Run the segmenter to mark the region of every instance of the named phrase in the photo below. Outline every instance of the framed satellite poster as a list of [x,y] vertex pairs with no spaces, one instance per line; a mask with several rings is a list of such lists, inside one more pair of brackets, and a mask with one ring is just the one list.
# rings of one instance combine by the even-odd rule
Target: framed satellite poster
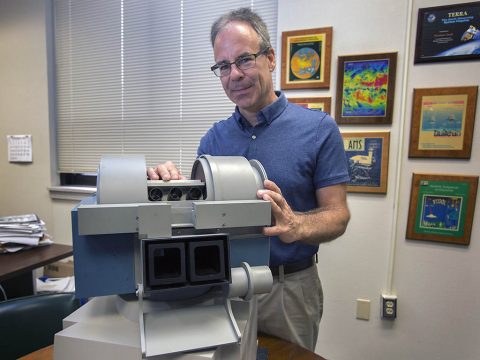
[[410,239],[442,242],[456,244],[468,245],[470,242],[479,176],[455,175],[425,174],[414,173],[412,179],[411,192],[406,237]]
[[409,158],[421,157],[428,158],[460,158],[467,159],[471,156],[478,86],[433,88],[414,89],[414,94],[410,135]]
[[396,74],[397,52],[393,53],[386,53],[343,56],[339,56],[338,61],[337,91],[336,96],[335,121],[340,124],[392,124],[392,119]]
[[282,32],[281,89],[302,89],[329,88],[330,84],[331,54],[333,27],[320,28]]
[[479,1],[418,9],[418,19],[414,63],[465,60],[480,60],[480,1]]
[[347,192],[374,193],[386,194],[387,190],[388,170],[390,132],[386,131],[370,132],[346,132],[342,133],[345,151],[347,156],[350,180],[347,184]]
[[287,99],[291,102],[310,109],[314,109],[318,110],[323,111],[330,114],[331,112],[331,97],[309,97],[307,98],[289,98]]

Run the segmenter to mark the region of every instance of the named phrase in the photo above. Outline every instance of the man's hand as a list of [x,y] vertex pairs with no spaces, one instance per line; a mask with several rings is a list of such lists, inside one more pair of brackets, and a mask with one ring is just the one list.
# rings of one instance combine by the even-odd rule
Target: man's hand
[[282,195],[280,188],[273,182],[269,180],[265,180],[264,185],[265,189],[259,190],[257,192],[257,197],[264,200],[271,202],[272,212],[274,219],[274,224],[270,227],[265,227],[262,233],[266,236],[278,236],[284,243],[290,243],[299,239],[297,232],[299,224],[297,215],[294,213],[285,199]]
[[345,231],[350,218],[350,214],[346,199],[346,184],[339,184],[317,189],[316,192],[317,208],[306,212],[297,212],[293,211],[283,196],[279,187],[273,181],[265,180],[264,185],[265,189],[257,190],[257,197],[264,200],[271,202],[272,214],[274,219],[272,227],[264,227],[263,232],[264,236],[278,236],[280,240],[286,243],[291,243],[297,241],[313,245],[317,245],[323,242],[330,241],[342,235]]
[[147,175],[149,179],[153,180],[157,180],[161,179],[166,181],[171,180],[184,180],[186,179],[177,168],[173,162],[168,161],[163,164],[158,164],[155,168],[149,167],[147,170]]

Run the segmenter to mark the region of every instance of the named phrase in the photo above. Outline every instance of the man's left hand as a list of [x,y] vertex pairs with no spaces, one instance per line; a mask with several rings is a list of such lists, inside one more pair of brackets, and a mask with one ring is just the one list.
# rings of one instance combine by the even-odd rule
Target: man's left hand
[[281,190],[273,181],[265,180],[264,185],[265,189],[257,190],[257,197],[266,201],[271,201],[273,220],[272,226],[263,228],[263,234],[266,236],[278,236],[280,240],[286,243],[290,243],[295,241],[299,238],[297,233],[299,225],[299,220],[297,215],[293,211],[285,199],[282,195]]

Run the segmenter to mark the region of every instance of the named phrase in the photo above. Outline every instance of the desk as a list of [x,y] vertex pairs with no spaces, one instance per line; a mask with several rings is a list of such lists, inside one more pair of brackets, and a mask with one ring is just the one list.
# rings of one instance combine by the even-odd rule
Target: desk
[[[259,346],[268,349],[268,356],[267,360],[327,360],[322,357],[307,350],[295,344],[276,338],[266,335],[259,335]],[[53,345],[51,345],[20,358],[17,360],[53,360]]]
[[258,339],[258,346],[264,348],[268,348],[268,356],[267,360],[326,360],[326,359],[296,344],[274,337],[264,334],[259,334]]
[[31,295],[35,293],[34,277],[32,271],[38,268],[64,258],[70,257],[73,253],[73,246],[57,244],[50,244],[52,245],[41,246],[14,253],[0,254],[0,283],[4,288],[9,298],[21,296]]

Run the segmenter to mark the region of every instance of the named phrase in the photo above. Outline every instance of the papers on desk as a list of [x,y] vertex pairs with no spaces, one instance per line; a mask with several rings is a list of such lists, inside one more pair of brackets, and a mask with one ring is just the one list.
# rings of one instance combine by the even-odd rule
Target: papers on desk
[[14,252],[38,246],[47,245],[53,243],[50,236],[45,233],[46,229],[45,223],[35,214],[27,214],[25,215],[10,216],[0,217],[0,253]]
[[68,292],[72,293],[75,292],[75,285],[74,276],[59,278],[44,278],[36,279],[36,288],[38,293],[45,292]]

